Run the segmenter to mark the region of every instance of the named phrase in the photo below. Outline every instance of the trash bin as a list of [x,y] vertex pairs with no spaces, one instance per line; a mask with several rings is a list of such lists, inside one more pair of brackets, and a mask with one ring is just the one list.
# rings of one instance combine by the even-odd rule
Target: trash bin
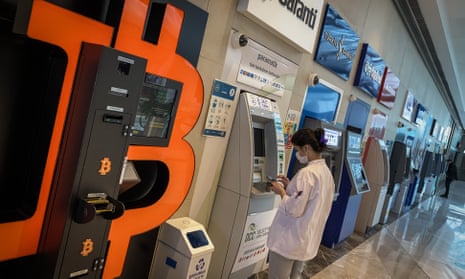
[[202,224],[199,223],[187,217],[172,219],[168,220],[160,226],[155,250],[155,254],[153,259],[149,278],[156,279],[164,278],[169,279],[178,279],[182,278],[191,279],[202,279],[207,278],[207,274],[214,247]]

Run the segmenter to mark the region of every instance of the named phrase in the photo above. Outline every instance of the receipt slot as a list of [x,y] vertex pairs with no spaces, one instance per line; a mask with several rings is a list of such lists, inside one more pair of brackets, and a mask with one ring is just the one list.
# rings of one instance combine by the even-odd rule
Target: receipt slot
[[172,219],[168,220],[160,226],[152,267],[149,278],[155,279],[158,278],[176,279],[187,278],[194,278],[198,279],[207,278],[208,269],[213,251],[214,251],[214,246],[204,228],[203,225],[187,217]]

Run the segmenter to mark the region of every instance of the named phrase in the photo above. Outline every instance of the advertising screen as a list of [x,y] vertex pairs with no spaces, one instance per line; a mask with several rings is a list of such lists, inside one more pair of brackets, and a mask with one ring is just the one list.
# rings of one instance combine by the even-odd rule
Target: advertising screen
[[384,73],[384,75],[382,85],[382,86],[380,90],[378,98],[378,102],[391,110],[394,106],[396,95],[400,85],[400,80],[387,66]]
[[332,122],[335,120],[337,112],[340,102],[342,94],[342,90],[333,86],[330,84],[321,80],[318,84],[307,88],[307,93],[304,104],[303,109],[303,113],[308,116],[316,119],[323,120],[328,122]]
[[314,60],[334,73],[344,80],[348,81],[359,43],[360,37],[350,26],[337,12],[332,6],[328,4],[320,35],[319,41],[315,55]]
[[363,91],[373,97],[378,98],[380,88],[384,72],[386,66],[383,60],[373,48],[369,44],[363,44],[360,58],[355,79],[353,84],[358,87]]
[[418,102],[414,96],[411,92],[408,92],[405,101],[404,106],[402,112],[401,117],[409,121],[413,121],[414,111],[416,110],[417,104]]

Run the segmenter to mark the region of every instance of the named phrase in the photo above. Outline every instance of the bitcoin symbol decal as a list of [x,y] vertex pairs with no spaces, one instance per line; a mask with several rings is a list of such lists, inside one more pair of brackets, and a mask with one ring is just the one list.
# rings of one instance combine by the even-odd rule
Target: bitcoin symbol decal
[[92,254],[93,248],[93,241],[89,238],[82,242],[82,249],[80,253],[83,256],[88,256],[91,252]]
[[99,174],[103,176],[104,175],[108,174],[111,170],[111,162],[109,158],[107,157],[105,157],[101,160],[100,161],[101,165],[99,171],[98,169]]

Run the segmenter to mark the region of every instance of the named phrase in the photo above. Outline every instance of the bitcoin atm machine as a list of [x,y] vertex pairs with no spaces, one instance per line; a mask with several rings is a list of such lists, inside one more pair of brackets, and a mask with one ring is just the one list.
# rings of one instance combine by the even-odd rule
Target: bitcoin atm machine
[[380,218],[387,192],[389,181],[389,171],[388,150],[383,140],[373,137],[369,137],[365,145],[363,160],[363,162],[367,177],[371,190],[363,195],[360,206],[361,209],[358,214],[355,229],[358,232],[365,234],[367,230],[379,223]]
[[127,149],[131,123],[137,109],[140,94],[142,90],[147,60],[100,45],[83,43],[67,119],[63,133],[63,137],[40,241],[39,246],[39,273],[36,278],[100,278],[105,264],[105,259],[109,243],[107,239],[112,220],[122,216],[125,210],[124,204],[118,200],[119,183]]
[[[344,159],[345,148],[344,143],[344,129],[327,122],[307,116],[303,120],[302,128],[308,128],[312,129],[321,128],[325,131],[324,135],[327,142],[327,150],[321,154],[332,173],[335,184],[335,189],[334,200],[336,200],[339,194],[339,186],[340,184]],[[291,162],[288,175],[292,177],[296,174],[299,169],[305,166],[295,159],[294,158]]]
[[266,245],[267,235],[279,203],[279,197],[267,189],[268,176],[275,177],[279,174],[284,172],[284,139],[278,105],[272,100],[243,91],[240,95],[227,150],[208,227],[208,233],[215,246],[215,251],[212,258],[208,275],[212,278],[246,278],[265,269],[268,252]]

